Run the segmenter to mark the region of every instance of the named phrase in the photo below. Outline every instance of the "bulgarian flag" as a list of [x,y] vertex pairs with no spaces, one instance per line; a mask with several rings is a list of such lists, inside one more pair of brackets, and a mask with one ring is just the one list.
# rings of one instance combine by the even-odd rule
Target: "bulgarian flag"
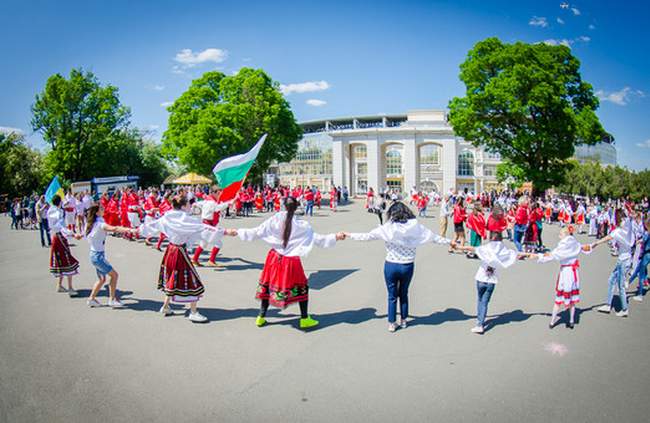
[[264,134],[258,141],[252,149],[246,153],[226,158],[217,163],[213,169],[213,172],[222,190],[222,192],[219,198],[219,202],[226,202],[234,199],[236,195],[242,186],[268,134]]

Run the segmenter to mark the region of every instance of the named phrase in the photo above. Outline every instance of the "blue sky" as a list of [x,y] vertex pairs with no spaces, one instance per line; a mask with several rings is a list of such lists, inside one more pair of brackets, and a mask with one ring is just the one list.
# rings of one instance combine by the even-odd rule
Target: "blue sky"
[[598,113],[606,129],[616,137],[620,164],[636,169],[650,168],[650,60],[648,52],[650,7],[642,2],[564,1],[366,1],[289,2],[275,1],[98,1],[27,1],[4,0],[0,6],[0,50],[5,58],[0,69],[0,127],[22,129],[34,146],[43,147],[43,141],[29,129],[30,106],[51,73],[67,74],[75,66],[93,71],[101,81],[118,86],[122,102],[132,109],[132,124],[153,131],[158,139],[166,127],[167,113],[163,105],[179,96],[198,75],[215,68],[229,74],[244,66],[261,67],[284,86],[298,121],[355,114],[396,113],[419,108],[444,108],[451,97],[463,94],[464,88],[458,79],[458,66],[475,42],[494,35],[505,41],[567,43],[581,62],[582,77],[592,84],[602,100]]

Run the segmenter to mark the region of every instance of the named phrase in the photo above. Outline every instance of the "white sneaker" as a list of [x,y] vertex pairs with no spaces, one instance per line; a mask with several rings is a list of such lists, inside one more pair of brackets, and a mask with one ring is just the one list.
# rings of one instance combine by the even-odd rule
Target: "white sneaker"
[[191,311],[189,315],[189,320],[195,323],[204,323],[208,321],[208,319],[197,311],[193,313]]
[[634,295],[632,299],[638,302],[643,302],[643,296],[639,295],[636,295],[635,297]]
[[388,327],[388,331],[392,333],[396,331],[397,327],[397,324],[395,323],[389,323]]
[[77,296],[78,294],[78,292],[73,289],[69,289],[68,292],[68,293],[70,297]]
[[95,299],[90,299],[88,300],[87,301],[87,305],[92,308],[96,307],[100,307],[103,305]]
[[67,291],[64,287],[60,286],[58,287],[56,292],[59,293],[66,293]]
[[471,329],[472,334],[473,333],[479,334],[483,334],[484,332],[484,327],[482,326],[476,326]]
[[400,328],[404,329],[408,327],[407,326],[408,324],[406,320],[401,320],[400,323]]
[[604,313],[610,313],[611,311],[611,306],[609,305],[604,305],[598,308],[597,307],[597,311]]
[[113,308],[123,308],[126,306],[117,299],[115,300],[109,300],[108,305]]
[[618,312],[617,311],[616,316],[621,317],[628,317],[629,315],[629,311],[627,310],[622,310]]
[[158,311],[165,316],[169,316],[174,314],[172,310],[168,307],[162,306],[160,310]]

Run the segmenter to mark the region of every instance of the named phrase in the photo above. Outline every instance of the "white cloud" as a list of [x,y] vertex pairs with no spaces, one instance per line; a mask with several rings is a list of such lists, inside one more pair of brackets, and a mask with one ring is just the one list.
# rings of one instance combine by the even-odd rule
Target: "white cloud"
[[548,26],[548,23],[546,17],[542,17],[534,16],[529,20],[529,25],[534,26],[536,26],[544,28]]
[[575,16],[577,16],[581,15],[581,13],[579,9],[575,7],[572,7],[571,10]]
[[0,126],[0,133],[7,134],[15,133],[18,135],[24,135],[25,133],[22,129],[18,128],[2,126]]
[[301,93],[321,91],[329,89],[331,87],[327,81],[322,80],[320,81],[312,81],[300,83],[293,83],[285,85],[283,84],[280,85],[280,89],[283,94],[288,95],[292,93]]
[[174,103],[171,101],[165,101],[160,104],[161,107],[166,108],[172,105]]
[[558,17],[557,16],[556,20],[558,24],[564,25],[565,23],[566,22],[562,19]]
[[598,90],[595,94],[601,101],[605,101],[613,103],[617,105],[624,106],[628,104],[632,99],[637,98],[645,97],[645,93],[640,90],[635,90],[627,86],[622,89],[618,91],[611,92],[607,92],[603,90]]
[[198,52],[194,52],[190,49],[183,49],[177,53],[174,59],[176,62],[181,63],[182,67],[186,68],[195,66],[195,65],[209,62],[218,63],[222,63],[227,59],[228,51],[223,49],[212,48],[208,48]]
[[575,40],[579,41],[587,43],[587,42],[591,41],[591,38],[588,36],[584,36],[584,35],[579,37]]
[[563,45],[570,48],[574,41],[573,40],[565,39],[548,39],[543,41],[545,44],[553,46],[562,45]]
[[252,58],[248,57],[244,57],[246,58],[242,58],[243,63],[244,62],[248,62],[252,61]]
[[648,139],[643,142],[639,143],[636,144],[636,145],[641,148],[650,148],[650,139]]
[[311,105],[309,106],[319,107],[323,106],[327,104],[327,102],[322,100],[316,99],[308,99],[307,101],[306,99],[306,104]]
[[564,2],[560,4],[560,8],[563,9],[567,9],[569,8],[569,4],[566,2]]
[[161,85],[154,85],[152,88],[153,90],[158,91],[163,91],[165,88],[165,86]]
[[155,124],[151,124],[146,126],[146,129],[150,131],[154,131],[160,128],[160,126]]
[[591,24],[587,27],[591,30],[594,30],[596,28],[594,24]]

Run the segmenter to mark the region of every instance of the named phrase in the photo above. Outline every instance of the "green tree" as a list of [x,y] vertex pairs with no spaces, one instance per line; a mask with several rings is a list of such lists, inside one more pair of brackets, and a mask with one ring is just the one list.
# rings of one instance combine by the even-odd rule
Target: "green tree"
[[36,95],[36,99],[32,107],[32,117],[31,124],[34,131],[40,132],[51,149],[48,160],[53,172],[71,180],[88,179],[96,175],[96,169],[105,159],[98,151],[97,146],[108,138],[128,126],[130,115],[129,109],[120,104],[117,88],[111,85],[102,86],[94,75],[81,69],[72,69],[68,79],[59,74],[52,75],[48,80],[42,93]]
[[573,156],[575,146],[581,144],[594,144],[602,140],[606,135],[595,113],[599,104],[590,84],[582,80],[579,70],[580,64],[568,47],[521,43],[505,44],[496,38],[489,38],[476,44],[460,67],[460,78],[466,85],[466,96],[453,98],[449,104],[449,120],[456,134],[492,152],[498,152],[514,166],[519,167],[527,180],[532,182],[536,193],[562,182],[567,159]]
[[503,162],[497,165],[496,172],[497,181],[502,184],[504,183],[507,184],[509,189],[516,188],[520,187],[526,180],[525,176],[521,168],[513,164],[509,160],[504,160]]
[[263,133],[269,134],[251,171],[252,178],[260,177],[272,161],[286,162],[292,159],[297,151],[297,143],[302,133],[287,102],[279,90],[279,84],[271,79],[262,69],[242,68],[236,75],[228,76],[216,71],[208,72],[192,82],[191,86],[168,109],[170,113],[168,127],[162,139],[164,153],[170,158],[177,158],[188,170],[207,175],[218,161],[229,156],[242,153],[251,148]]
[[0,193],[5,193],[11,196],[24,195],[30,194],[34,192],[40,192],[43,187],[44,182],[41,177],[43,166],[42,157],[40,153],[26,145],[23,135],[15,132],[8,133],[0,133]]

